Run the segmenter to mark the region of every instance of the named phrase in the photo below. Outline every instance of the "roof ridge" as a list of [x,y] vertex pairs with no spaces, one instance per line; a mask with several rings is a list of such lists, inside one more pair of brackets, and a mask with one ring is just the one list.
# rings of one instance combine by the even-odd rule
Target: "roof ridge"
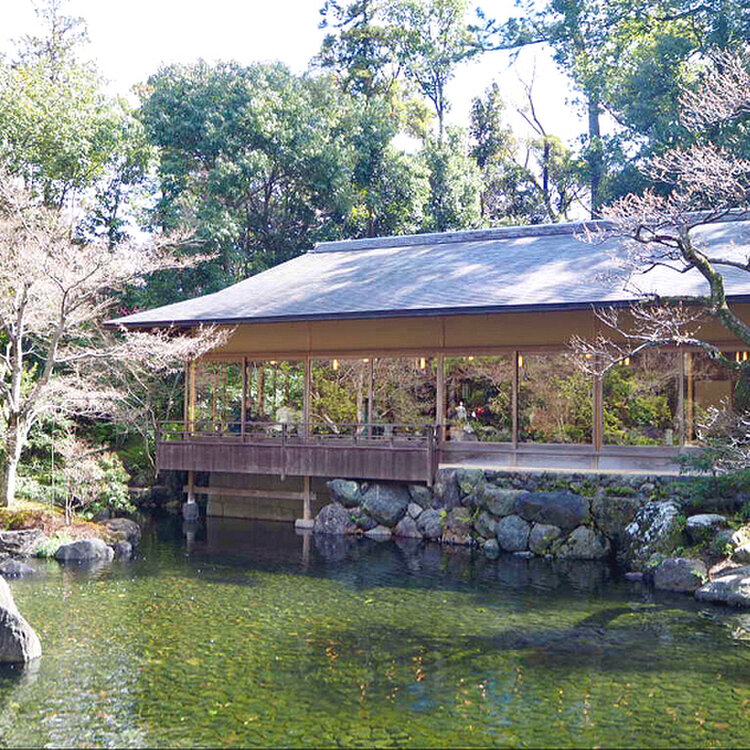
[[387,236],[381,237],[330,241],[317,243],[308,253],[336,252],[399,247],[416,247],[425,245],[448,244],[475,241],[568,235],[583,231],[585,227],[595,227],[605,222],[592,220],[559,223],[516,226],[507,226],[485,229],[433,233]]

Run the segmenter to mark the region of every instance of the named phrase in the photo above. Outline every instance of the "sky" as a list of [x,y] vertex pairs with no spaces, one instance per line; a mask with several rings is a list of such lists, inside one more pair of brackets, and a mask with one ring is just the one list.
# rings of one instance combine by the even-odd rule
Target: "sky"
[[[135,84],[143,81],[161,65],[176,62],[186,63],[201,58],[208,61],[233,60],[243,63],[280,60],[298,74],[305,70],[311,57],[317,52],[325,32],[319,29],[321,0],[150,0],[68,0],[64,13],[83,17],[87,21],[90,40],[88,56],[95,60],[114,93],[126,95]],[[534,76],[534,95],[536,108],[547,131],[570,142],[581,132],[583,125],[576,107],[570,103],[575,97],[566,77],[559,73],[546,48],[535,47],[523,51],[515,65],[510,68],[508,52],[488,53],[460,68],[448,91],[452,107],[448,122],[467,125],[472,98],[482,93],[493,80],[498,81],[508,108],[508,118],[517,134],[529,134],[529,128],[514,109],[525,101],[519,76],[528,82]],[[37,29],[31,0],[0,0],[0,50],[10,50],[11,40]],[[512,12],[513,0],[484,0],[482,6],[488,15]]]

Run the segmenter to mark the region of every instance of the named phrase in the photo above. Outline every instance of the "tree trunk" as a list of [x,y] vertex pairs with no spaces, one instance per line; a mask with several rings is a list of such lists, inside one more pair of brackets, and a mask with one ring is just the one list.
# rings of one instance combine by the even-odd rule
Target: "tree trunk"
[[747,367],[740,371],[735,387],[733,403],[735,412],[739,414],[745,414],[750,412],[750,368]]
[[19,426],[12,424],[8,426],[8,438],[6,444],[6,452],[5,457],[0,468],[0,507],[9,507],[14,503],[16,490],[18,466],[20,459],[23,442]]
[[590,92],[588,96],[588,128],[589,144],[587,157],[590,175],[590,188],[591,218],[598,217],[601,204],[601,192],[600,187],[602,175],[602,150],[600,132],[600,117],[601,113],[598,94]]

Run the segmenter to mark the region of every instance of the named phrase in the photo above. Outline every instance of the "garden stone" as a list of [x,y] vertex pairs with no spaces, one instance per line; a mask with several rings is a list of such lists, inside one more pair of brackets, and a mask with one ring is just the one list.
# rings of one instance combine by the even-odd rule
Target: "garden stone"
[[533,559],[536,555],[531,551],[528,550],[524,551],[519,551],[513,552],[513,556],[521,559]]
[[609,557],[611,550],[610,542],[603,534],[585,526],[578,526],[554,551],[557,557],[563,559],[592,560],[600,560]]
[[531,527],[524,519],[517,515],[511,515],[505,517],[498,522],[496,528],[496,537],[502,549],[509,552],[522,551],[528,549],[528,543]]
[[384,526],[393,526],[405,515],[410,499],[409,492],[402,486],[381,484],[372,484],[363,495],[361,505],[362,509]]
[[61,545],[55,554],[55,558],[59,561],[66,562],[107,561],[113,560],[114,554],[112,548],[99,538],[93,538],[89,539],[84,539]]
[[644,576],[643,572],[637,571],[630,571],[625,573],[625,580],[629,582],[639,582],[643,580]]
[[343,507],[348,508],[355,507],[359,505],[361,501],[361,494],[359,484],[355,481],[340,479],[333,479],[327,483],[331,499],[335,502],[339,502]]
[[727,527],[727,521],[724,516],[717,514],[710,513],[694,515],[687,518],[685,529],[690,542],[694,544],[709,540],[715,536],[717,532]]
[[0,564],[0,574],[5,578],[21,577],[38,574],[37,569],[27,564],[15,559],[7,559]]
[[356,533],[357,529],[364,531],[368,531],[374,528],[378,525],[377,521],[359,508],[350,509],[349,516],[353,523],[355,528],[350,532],[346,533]]
[[141,528],[136,522],[126,518],[115,518],[105,521],[103,525],[112,531],[119,535],[123,535],[125,539],[133,546],[139,546],[141,539]]
[[0,531],[0,555],[23,556],[30,556],[34,555],[41,545],[48,539],[44,533],[39,529],[26,529],[28,530],[4,531]]
[[383,525],[377,525],[377,526],[365,532],[365,536],[369,538],[374,539],[378,541],[384,541],[390,539],[392,535],[391,529]]
[[133,548],[130,542],[123,540],[116,542],[113,549],[114,553],[114,559],[123,560],[131,559],[133,554]]
[[727,604],[732,606],[745,607],[750,607],[750,566],[745,566],[727,571],[725,574],[716,577],[695,591],[695,598],[701,601],[707,601]]
[[683,535],[679,521],[680,513],[678,505],[672,500],[650,502],[640,508],[636,513],[633,520],[625,529],[618,554],[621,563],[641,569],[654,553],[667,554],[682,543]]
[[456,474],[456,480],[462,496],[465,497],[473,492],[479,486],[485,484],[485,473],[483,469],[460,469]]
[[558,526],[564,530],[570,530],[584,523],[590,518],[589,503],[585,498],[570,492],[562,491],[551,491],[547,492],[525,492],[516,499],[515,512],[524,519],[528,521]]
[[416,521],[409,515],[405,515],[393,529],[393,535],[397,537],[421,539],[423,534],[418,530]]
[[407,486],[412,502],[424,509],[432,507],[433,497],[431,489],[422,485],[412,485]]
[[418,518],[424,508],[416,503],[412,502],[407,505],[407,512],[408,516],[414,519]]
[[10,588],[4,579],[0,577],[0,663],[25,663],[41,656],[41,645],[38,637],[34,630],[19,612],[13,598]]
[[479,492],[475,493],[475,502],[476,506],[484,509],[496,517],[501,517],[515,514],[516,501],[523,495],[527,494],[524,490],[503,489],[492,486],[486,486]]
[[424,537],[430,539],[437,539],[442,535],[443,527],[441,515],[437,510],[429,509],[423,512],[417,520],[417,527]]
[[478,535],[483,538],[487,539],[495,536],[496,520],[486,510],[482,510],[479,514],[474,522],[474,527]]
[[443,542],[453,544],[467,545],[472,544],[473,540],[471,534],[472,528],[471,511],[468,507],[460,506],[456,506],[447,514],[442,537]]
[[628,496],[597,496],[592,499],[591,506],[591,513],[597,528],[616,541],[621,539],[628,524],[632,521],[643,502],[638,497]]
[[654,571],[654,588],[661,590],[685,593],[694,591],[703,585],[708,576],[706,566],[701,560],[679,557],[665,559]]
[[322,534],[343,535],[351,532],[352,521],[348,510],[339,503],[332,503],[322,508],[315,519],[313,527],[313,532],[317,534]]
[[456,474],[455,470],[439,470],[433,489],[434,500],[437,507],[443,507],[449,510],[459,504],[459,488],[456,479]]
[[732,559],[737,562],[744,565],[746,564],[750,564],[750,544],[746,544],[741,546],[734,549],[732,553]]
[[483,548],[484,553],[487,558],[493,560],[498,558],[500,554],[500,545],[496,539],[488,539]]
[[543,555],[547,553],[554,542],[561,536],[562,532],[560,528],[556,526],[548,524],[533,524],[529,537],[529,549],[533,552],[539,555]]

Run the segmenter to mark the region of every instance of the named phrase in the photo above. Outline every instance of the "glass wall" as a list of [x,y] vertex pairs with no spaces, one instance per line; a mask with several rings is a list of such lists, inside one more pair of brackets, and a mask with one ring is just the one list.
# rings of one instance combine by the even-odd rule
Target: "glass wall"
[[336,425],[362,424],[369,421],[370,406],[369,401],[371,389],[370,382],[372,364],[368,358],[350,359],[312,360],[311,365],[311,420],[317,434],[334,433],[341,431]]
[[[733,401],[733,393],[737,375],[713,361],[703,352],[690,352],[683,355],[685,359],[684,399],[685,409],[685,441],[690,444],[696,441],[696,431],[711,407],[722,410],[731,408]],[[726,352],[724,355],[741,362],[743,357],[747,358],[747,352]]]
[[614,445],[679,445],[679,357],[683,354],[666,350],[650,350],[628,359],[622,364],[608,371],[603,380],[604,443]]
[[241,421],[242,390],[242,362],[200,362],[196,365],[195,380],[196,399],[194,417],[198,429],[231,430],[235,429],[235,425]]
[[379,358],[374,361],[374,398],[372,420],[375,424],[415,425],[422,426],[435,423],[436,415],[436,360],[428,357],[406,357],[402,358]]
[[450,440],[498,442],[512,442],[512,429],[513,354],[497,356],[466,356],[445,358],[446,415],[450,430]]
[[303,421],[304,398],[304,363],[300,361],[272,361],[248,361],[247,366],[247,392],[246,420],[248,424],[259,423],[299,423]]
[[519,353],[518,438],[520,442],[559,443],[591,443],[593,420],[593,395],[592,378],[578,369],[565,353],[549,354]]

